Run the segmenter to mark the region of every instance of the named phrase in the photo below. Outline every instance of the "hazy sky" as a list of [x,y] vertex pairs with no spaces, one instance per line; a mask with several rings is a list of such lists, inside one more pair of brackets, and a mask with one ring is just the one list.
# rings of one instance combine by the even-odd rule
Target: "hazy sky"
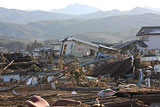
[[91,6],[96,7],[102,10],[120,9],[121,10],[128,10],[138,6],[142,7],[147,6],[156,8],[160,8],[160,0],[0,0],[0,7],[11,8],[21,9],[24,10],[31,9],[35,10],[36,9],[45,10],[56,9],[63,8],[69,5],[76,3],[85,4]]

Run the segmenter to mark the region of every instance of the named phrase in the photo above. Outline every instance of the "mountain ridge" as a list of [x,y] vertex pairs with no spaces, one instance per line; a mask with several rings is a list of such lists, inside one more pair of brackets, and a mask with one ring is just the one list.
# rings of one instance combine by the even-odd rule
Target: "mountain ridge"
[[45,39],[58,39],[63,38],[67,36],[73,36],[82,39],[88,40],[88,41],[92,40],[108,41],[112,42],[120,40],[124,40],[134,38],[139,29],[143,26],[150,26],[154,25],[155,26],[160,25],[160,15],[152,13],[145,13],[147,14],[137,15],[130,15],[112,16],[99,19],[81,20],[76,19],[64,20],[58,20],[42,21],[32,22],[25,24],[16,24],[3,22],[0,22],[0,34],[12,37],[19,37],[29,39],[38,38]]
[[144,8],[138,7],[136,7],[130,10],[122,11],[121,11],[117,9],[112,10],[108,11],[100,11],[95,13],[79,16],[82,18],[93,19],[97,19],[107,17],[113,16],[126,15],[137,15],[141,14],[150,13],[160,14],[159,12],[152,10]]
[[76,3],[71,5],[70,5],[64,8],[58,9],[54,9],[50,10],[51,12],[58,13],[66,14],[71,15],[82,15],[92,13],[99,11],[100,11],[100,9],[90,6],[82,4]]
[[47,20],[51,20],[55,19],[53,20],[62,19],[60,20],[64,19],[62,20],[67,19],[73,19],[74,16],[61,14],[48,12],[44,11],[36,10],[38,11],[28,11],[13,9],[8,9],[1,7],[0,8],[0,21],[7,22],[22,23],[27,23],[33,21]]
[[8,9],[0,7],[0,21],[3,22],[21,23],[26,23],[35,21],[50,20],[60,20],[77,19],[98,19],[106,17],[122,15],[134,15],[138,14],[151,13],[160,14],[159,12],[148,9],[138,7],[128,11],[121,11],[116,9],[109,11],[97,11],[97,12],[84,15],[78,15],[80,16],[73,15],[69,15],[57,13],[55,13],[44,11],[37,10],[35,11],[28,11],[13,9]]

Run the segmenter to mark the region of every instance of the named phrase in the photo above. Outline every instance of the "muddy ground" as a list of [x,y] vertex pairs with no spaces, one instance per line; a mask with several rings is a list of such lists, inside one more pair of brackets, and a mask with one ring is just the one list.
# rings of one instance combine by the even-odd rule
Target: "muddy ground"
[[[80,106],[86,107],[85,106],[89,107],[95,103],[95,99],[98,98],[99,98],[100,103],[106,105],[110,107],[126,107],[122,105],[124,105],[132,103],[133,105],[136,103],[142,104],[142,102],[135,99],[123,98],[115,96],[105,97],[99,97],[97,94],[98,91],[75,91],[78,93],[74,95],[70,93],[72,93],[72,91],[63,91],[58,89],[56,90],[47,89],[41,90],[37,87],[31,86],[33,87],[21,88],[14,89],[17,94],[16,96],[13,92],[14,91],[0,91],[0,107],[27,107],[25,104],[25,102],[31,98],[31,96],[35,95],[39,95],[40,96],[49,102],[50,105],[54,103],[56,101],[60,99],[72,99],[78,101],[80,101],[84,104]],[[136,88],[132,90],[134,91],[136,90],[140,92],[141,91],[152,91],[155,89],[138,89],[135,87]],[[124,88],[119,91],[125,92]],[[126,90],[129,91],[129,88]],[[134,106],[135,107],[138,105]],[[121,106],[118,106],[119,105]]]

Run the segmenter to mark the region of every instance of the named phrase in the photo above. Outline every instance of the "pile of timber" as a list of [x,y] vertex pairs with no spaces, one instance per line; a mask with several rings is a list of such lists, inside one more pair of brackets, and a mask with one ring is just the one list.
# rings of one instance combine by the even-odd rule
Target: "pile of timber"
[[33,61],[32,57],[28,55],[26,55],[22,53],[13,53],[9,54],[0,54],[0,65],[2,69],[3,67],[3,71],[4,70],[8,68],[12,69],[23,68],[27,68],[34,64],[38,64],[37,63],[36,61]]
[[[5,57],[9,62],[13,61],[14,59],[14,62],[25,62],[32,61],[32,58],[28,55],[26,55],[22,53],[13,53],[9,54],[1,54],[1,57]],[[2,56],[2,55],[3,55],[4,56]]]

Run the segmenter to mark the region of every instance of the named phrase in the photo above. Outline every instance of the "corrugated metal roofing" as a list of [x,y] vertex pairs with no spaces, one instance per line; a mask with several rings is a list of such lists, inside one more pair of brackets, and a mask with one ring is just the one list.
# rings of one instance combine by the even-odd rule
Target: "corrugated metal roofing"
[[114,46],[114,48],[116,48],[121,49],[126,47],[134,43],[138,43],[140,46],[144,47],[148,47],[143,41],[139,40],[131,40],[133,41],[128,41],[124,43]]
[[103,46],[105,45],[100,45],[98,46],[109,50],[117,51],[117,49],[111,47]]
[[160,26],[150,26],[148,27],[142,27],[139,32],[138,32],[136,36],[140,36],[149,35],[160,35]]
[[78,42],[86,44],[91,46],[99,48],[97,47],[100,47],[96,44],[93,44],[93,43],[82,40],[75,38],[67,38],[62,41],[68,41],[66,40],[71,41],[78,41]]

